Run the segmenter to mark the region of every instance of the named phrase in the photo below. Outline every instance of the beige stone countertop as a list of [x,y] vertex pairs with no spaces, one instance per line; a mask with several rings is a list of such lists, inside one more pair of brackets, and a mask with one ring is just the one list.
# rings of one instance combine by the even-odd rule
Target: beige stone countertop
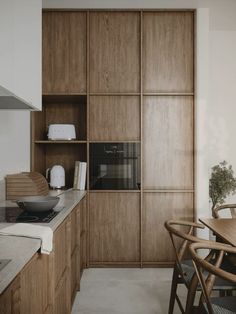
[[5,236],[0,236],[0,259],[10,259],[10,261],[0,272],[0,295],[13,280],[30,260],[33,256],[40,248],[40,240],[25,237]]
[[[10,284],[27,263],[40,248],[40,240],[26,237],[6,236],[0,235],[0,259],[8,259],[12,260],[0,271],[0,294],[4,291],[6,287]],[[59,213],[51,222],[47,223],[39,223],[36,225],[48,226],[54,231],[63,221],[70,213],[75,206],[82,200],[86,194],[86,191],[80,191],[71,189],[66,191],[50,191],[49,195],[59,196],[60,200],[58,204],[55,208]],[[17,205],[13,202],[9,201],[0,202],[0,207],[11,207]],[[11,223],[7,223],[3,222],[5,223],[0,223],[0,229],[13,224]]]

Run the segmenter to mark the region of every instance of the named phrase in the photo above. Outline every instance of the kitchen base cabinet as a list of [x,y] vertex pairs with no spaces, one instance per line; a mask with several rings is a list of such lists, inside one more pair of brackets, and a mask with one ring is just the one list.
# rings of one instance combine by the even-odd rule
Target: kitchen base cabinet
[[168,233],[164,227],[164,222],[169,219],[193,221],[193,193],[167,193],[163,192],[159,193],[156,192],[152,193],[144,193],[143,201],[142,238],[142,257],[144,265],[157,264],[161,264],[165,265],[169,263],[171,265],[175,259],[174,252]]
[[20,290],[21,300],[20,313],[28,314],[35,313],[50,313],[49,287],[48,282],[49,284],[48,261],[49,256],[41,254],[35,254],[34,256],[21,272],[20,277]]
[[140,194],[135,192],[128,193],[124,192],[112,193],[94,192],[96,193],[90,193],[89,205],[90,203],[90,215],[89,219],[90,225],[90,233],[89,237],[90,241],[90,265],[126,264],[134,264],[138,265],[140,257],[140,249],[139,245],[140,237]]
[[[16,278],[0,296],[0,314],[70,314],[73,302],[80,285],[81,272],[86,266],[86,246],[87,206],[85,196],[58,227],[54,232],[53,239],[53,250],[49,255],[36,253],[32,258],[25,266]],[[84,250],[79,249],[81,244]]]
[[54,233],[54,238],[53,251],[51,257],[51,261],[53,269],[52,278],[53,283],[52,287],[53,303],[54,314],[63,313],[70,313],[71,305],[71,216],[72,215],[68,216],[56,230]]
[[69,269],[66,269],[57,286],[55,292],[55,297],[54,314],[66,314],[71,312],[71,302],[70,283],[70,274]]
[[0,313],[5,314],[19,314],[20,312],[20,276],[17,276],[13,282],[8,287],[0,297]]

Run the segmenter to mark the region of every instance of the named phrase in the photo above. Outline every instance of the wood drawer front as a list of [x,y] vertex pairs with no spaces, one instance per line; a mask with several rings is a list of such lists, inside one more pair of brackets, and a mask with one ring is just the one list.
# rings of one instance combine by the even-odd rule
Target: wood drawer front
[[193,98],[190,96],[148,96],[144,97],[143,114],[143,135],[144,139],[143,150],[143,185],[144,189],[193,189],[193,103]]
[[143,216],[142,253],[144,262],[171,262],[175,260],[174,251],[169,235],[164,226],[164,222],[169,219],[193,221],[193,193],[144,193],[143,200]]
[[49,288],[49,281],[48,266],[49,256],[41,254],[36,254],[31,260],[25,267],[22,271],[20,275],[20,283],[21,305],[21,313],[28,314],[34,313],[41,314],[45,313],[49,305],[49,295],[50,297]]
[[194,64],[194,12],[144,12],[143,15],[143,91],[147,93],[150,92],[172,92],[193,93],[193,84],[194,78],[193,74]]
[[66,314],[71,313],[71,295],[70,282],[69,277],[70,279],[69,269],[67,269],[64,273],[55,292],[55,306],[54,313],[57,314]]
[[17,276],[14,280],[1,295],[0,298],[0,313],[5,314],[19,314],[20,312],[20,286],[20,276]]
[[93,140],[104,140],[102,141],[110,140],[114,141],[119,140],[140,140],[140,102],[139,97],[135,96],[90,96],[90,139]]
[[67,225],[66,227],[67,220],[65,220],[56,230],[54,234],[54,262],[55,282],[55,287],[56,287],[58,283],[66,269],[67,268],[68,258],[67,253],[68,255],[68,245],[70,245],[71,244],[67,242]]
[[43,28],[42,32],[43,44],[43,93],[79,93],[86,92],[86,12],[43,12]]
[[139,248],[140,226],[140,197],[139,193],[90,193],[90,238],[90,263],[97,262],[135,262],[139,260]]
[[137,12],[90,12],[90,45],[90,93],[121,92],[139,92],[140,58],[140,14]]

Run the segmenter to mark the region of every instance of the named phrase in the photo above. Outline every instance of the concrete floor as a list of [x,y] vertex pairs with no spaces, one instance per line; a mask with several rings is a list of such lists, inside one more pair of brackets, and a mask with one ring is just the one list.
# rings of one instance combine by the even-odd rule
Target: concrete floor
[[[81,291],[77,294],[72,311],[73,314],[164,314],[168,313],[168,306],[172,273],[171,269],[156,268],[134,269],[105,268],[105,269],[100,268],[98,269],[88,269],[84,271],[81,283]],[[178,292],[184,300],[185,292],[185,288],[184,287]],[[175,309],[175,314],[179,314],[177,303]]]

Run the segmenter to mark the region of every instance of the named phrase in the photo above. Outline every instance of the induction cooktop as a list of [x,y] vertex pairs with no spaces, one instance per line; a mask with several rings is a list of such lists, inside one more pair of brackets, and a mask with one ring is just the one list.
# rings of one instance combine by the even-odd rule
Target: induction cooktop
[[[0,207],[0,222],[4,222],[15,223],[20,222],[41,223],[47,223],[51,221],[59,212],[59,208],[55,211],[56,210],[52,210],[44,212],[33,212],[31,213],[20,208],[16,206],[14,207]],[[60,210],[62,209],[61,207]]]

